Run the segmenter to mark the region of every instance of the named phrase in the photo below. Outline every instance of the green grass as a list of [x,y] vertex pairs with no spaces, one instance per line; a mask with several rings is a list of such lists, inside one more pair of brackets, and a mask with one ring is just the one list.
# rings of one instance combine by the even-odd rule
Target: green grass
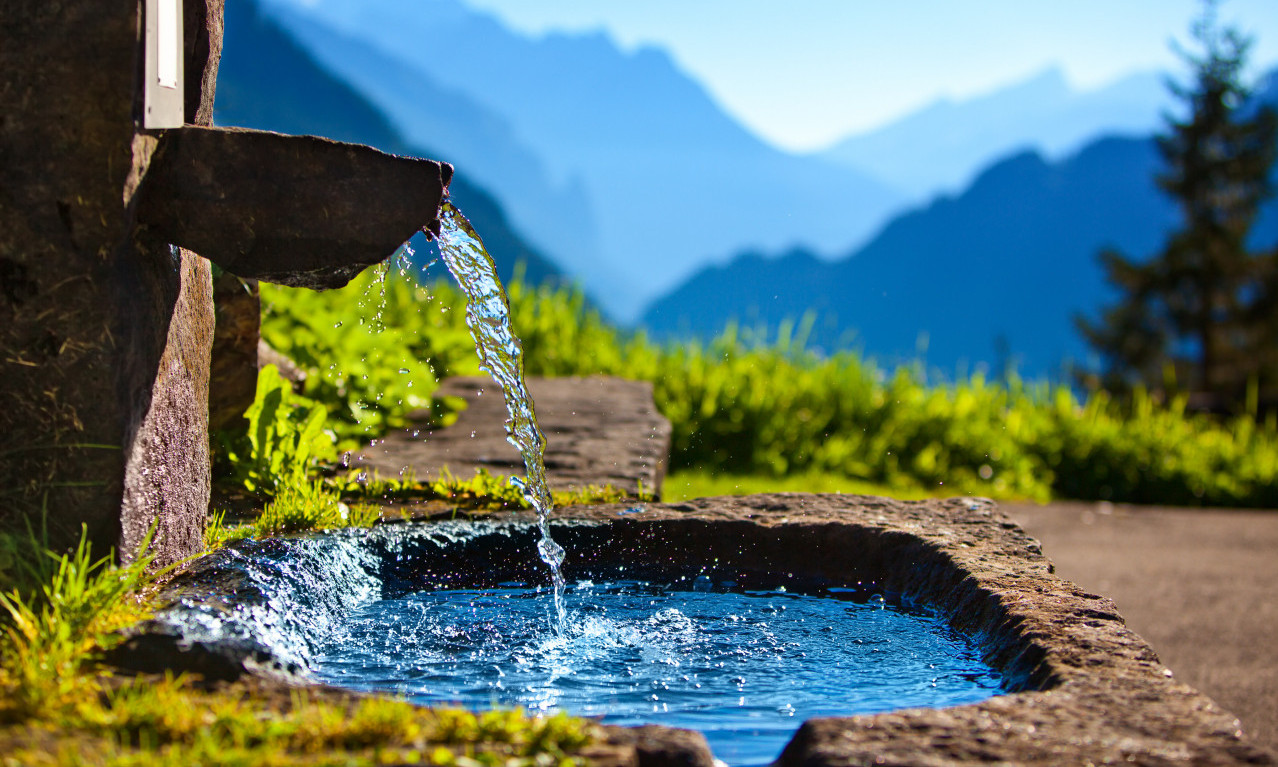
[[[5,534],[5,549],[19,554],[11,560],[10,578],[1,597],[3,639],[0,643],[0,687],[5,687],[0,719],[40,716],[84,695],[85,682],[79,670],[116,641],[118,629],[143,619],[148,612],[135,596],[158,576],[148,571],[152,560],[143,553],[127,565],[115,566],[112,554],[94,560],[84,533],[74,551],[61,556],[45,549],[32,533],[25,537]],[[141,547],[144,553],[151,540],[149,534]]]
[[[1183,399],[1160,404],[1139,392],[1131,402],[1118,402],[1099,392],[1082,400],[1068,388],[1016,380],[995,383],[978,374],[948,381],[925,373],[921,364],[888,371],[853,353],[820,355],[805,347],[803,324],[791,323],[770,339],[733,327],[712,342],[662,345],[612,327],[573,290],[509,285],[514,329],[523,341],[527,373],[545,376],[606,374],[653,382],[656,406],[673,424],[671,471],[757,478],[762,486],[834,476],[899,493],[945,493],[1042,500],[1065,498],[1191,505],[1278,507],[1278,418],[1219,420],[1186,412]],[[368,436],[393,427],[412,395],[434,391],[436,377],[475,373],[474,355],[463,327],[461,293],[440,282],[427,292],[393,276],[383,287],[385,334],[361,331],[347,340],[326,339],[304,358],[321,377],[348,384],[306,384],[331,413],[365,412],[373,389],[349,383],[372,359],[397,360],[423,353],[430,362],[430,375],[380,374],[388,386],[372,410],[386,415],[367,421]],[[301,327],[323,326],[343,315],[354,294],[310,294],[263,289],[273,312],[265,319],[264,335],[297,351],[307,342]],[[454,403],[434,402],[431,412],[444,421]],[[360,317],[377,315],[366,302],[355,310]]]
[[90,681],[83,702],[49,713],[38,724],[30,720],[0,725],[0,765],[67,767],[186,766],[340,765],[354,767],[393,764],[523,767],[566,767],[584,761],[577,754],[600,736],[595,724],[561,714],[539,718],[518,710],[491,711],[479,714],[451,708],[423,709],[395,699],[335,695],[309,688],[285,692],[233,685],[213,692],[195,687],[183,679],[148,677],[118,684]]
[[942,485],[931,492],[919,487],[891,487],[851,478],[842,475],[814,472],[777,477],[754,475],[734,475],[693,469],[676,472],[666,477],[663,487],[663,501],[675,502],[704,497],[741,495],[784,492],[835,493],[884,496],[906,500],[955,495]]
[[144,676],[131,680],[118,680],[96,660],[120,638],[118,630],[148,615],[143,593],[156,577],[144,556],[118,567],[110,556],[95,559],[84,539],[72,553],[59,554],[45,550],[34,536],[0,535],[0,573],[5,579],[0,609],[0,766],[53,767],[160,765],[355,765],[408,764],[560,767],[581,762],[576,754],[599,736],[595,724],[562,714],[536,718],[516,709],[477,714],[455,709],[422,709],[399,700],[336,694],[316,689],[274,688],[251,682],[211,689],[194,686],[188,678]]
[[[346,496],[363,499],[389,501],[441,501],[472,511],[525,510],[532,507],[520,489],[506,476],[493,474],[481,467],[470,478],[454,475],[445,465],[435,480],[419,481],[410,469],[397,479],[385,479],[375,474],[366,477],[363,472],[353,472],[329,482]],[[574,490],[552,492],[552,501],[557,506],[618,502],[630,499],[651,500],[651,496],[640,488],[637,494],[609,485],[587,486]]]

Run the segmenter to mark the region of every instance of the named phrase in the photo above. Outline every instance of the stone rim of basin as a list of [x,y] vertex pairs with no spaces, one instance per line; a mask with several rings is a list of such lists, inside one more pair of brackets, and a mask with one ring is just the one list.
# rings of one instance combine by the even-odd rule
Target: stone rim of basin
[[[1172,678],[1151,647],[1125,625],[1113,602],[1057,577],[1041,546],[1002,514],[990,500],[968,498],[907,502],[882,498],[842,495],[775,494],[695,500],[677,504],[611,505],[563,508],[555,517],[568,530],[598,531],[611,550],[676,569],[695,561],[757,567],[846,580],[876,572],[879,588],[932,607],[983,648],[985,661],[1003,675],[1008,693],[980,703],[942,709],[914,709],[867,716],[813,719],[803,724],[780,756],[777,765],[976,763],[1079,763],[1109,761],[1170,764],[1274,764],[1273,755],[1243,740],[1238,720],[1202,694]],[[139,656],[154,658],[163,630],[132,637],[115,661],[128,665]],[[704,741],[682,737],[679,749],[658,748],[664,763],[709,764],[709,751],[687,745]],[[176,581],[173,598],[210,594],[210,569]],[[502,514],[484,519],[529,520],[530,514]],[[609,551],[591,551],[593,557],[613,556]]]

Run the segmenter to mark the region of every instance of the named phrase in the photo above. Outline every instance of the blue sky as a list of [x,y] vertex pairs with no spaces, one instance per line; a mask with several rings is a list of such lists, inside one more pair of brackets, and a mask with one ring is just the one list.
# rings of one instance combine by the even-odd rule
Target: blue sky
[[[605,29],[624,49],[654,44],[668,50],[683,69],[703,83],[723,107],[766,140],[793,151],[820,148],[850,133],[867,130],[943,97],[959,99],[978,95],[1024,79],[1051,66],[1060,66],[1073,86],[1089,90],[1138,71],[1184,72],[1168,45],[1171,40],[1187,41],[1189,24],[1201,7],[1195,0],[964,0],[485,0],[465,0],[472,6],[494,12],[515,29],[534,34]],[[1229,0],[1221,6],[1221,17],[1256,37],[1251,58],[1255,69],[1278,65],[1278,0]]]

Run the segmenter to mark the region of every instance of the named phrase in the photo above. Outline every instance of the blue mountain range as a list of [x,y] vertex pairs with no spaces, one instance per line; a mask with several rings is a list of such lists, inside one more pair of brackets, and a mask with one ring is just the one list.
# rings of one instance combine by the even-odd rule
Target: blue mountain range
[[[896,218],[868,244],[830,263],[801,248],[772,258],[757,251],[741,254],[726,266],[704,269],[681,287],[650,305],[641,323],[659,338],[715,335],[731,320],[766,331],[815,311],[811,343],[826,349],[855,348],[889,366],[919,359],[949,375],[984,368],[997,376],[1011,364],[1022,376],[1059,378],[1069,364],[1089,365],[1088,351],[1073,324],[1077,315],[1093,316],[1116,296],[1107,285],[1096,254],[1109,246],[1136,258],[1152,256],[1181,221],[1175,204],[1157,188],[1154,178],[1163,168],[1154,140],[1110,137],[1094,141],[1072,156],[1052,163],[1036,152],[1022,152],[988,167],[962,194],[942,197]],[[1257,248],[1278,246],[1278,200],[1265,206],[1251,241]]]
[[940,193],[956,193],[967,187],[983,168],[1018,151],[1035,150],[1052,160],[1073,154],[1100,135],[1148,136],[1161,126],[1161,113],[1174,105],[1160,74],[1136,73],[1094,90],[1081,91],[1071,87],[1059,68],[1049,68],[1026,80],[961,102],[945,98],[874,130],[848,137],[818,155],[888,181],[921,203]]
[[[605,34],[521,36],[457,0],[227,0],[227,41],[217,102],[219,122],[338,138],[450,161],[459,169],[453,192],[508,273],[523,260],[532,279],[562,274],[581,283],[614,319],[635,320],[661,338],[715,334],[731,319],[768,328],[812,310],[819,316],[810,340],[825,348],[858,347],[887,364],[924,359],[945,371],[1014,364],[1027,376],[1056,374],[1066,362],[1087,360],[1072,316],[1095,313],[1111,297],[1095,255],[1103,246],[1138,255],[1153,254],[1178,221],[1176,210],[1152,182],[1160,162],[1145,127],[1165,94],[1154,76],[1136,76],[1090,94],[1074,93],[1054,71],[970,102],[938,104],[815,156],[800,157],[768,147],[724,114],[698,85],[658,50],[621,51]],[[1278,243],[1278,212],[1270,205],[1255,236],[1260,244]],[[1278,71],[1260,82],[1259,100],[1278,104]],[[903,201],[938,187],[957,190],[908,205]],[[904,193],[870,178],[894,173]],[[1101,127],[1124,134],[1088,140]]]
[[[682,72],[663,51],[648,48],[626,53],[601,33],[526,37],[456,0],[268,0],[262,5],[322,66],[356,86],[406,136],[419,136],[460,167],[473,167],[477,178],[502,201],[516,224],[562,263],[617,320],[632,321],[647,301],[672,288],[704,264],[748,246],[776,248],[799,242],[831,254],[863,241],[898,208],[903,197],[887,185],[833,162],[783,152],[759,140],[724,113],[699,84]],[[545,173],[534,188],[525,164],[505,161],[513,146],[534,153]],[[455,102],[430,94],[441,91],[462,95],[487,117],[464,122]],[[579,223],[563,227],[550,220],[567,204]],[[447,118],[468,126],[455,132],[437,124]]]
[[[301,46],[272,19],[261,14],[255,0],[225,0],[225,37],[215,99],[215,122],[221,125],[254,128],[298,135],[318,135],[340,140],[367,144],[391,153],[435,158],[441,156],[430,147],[408,141],[358,91],[317,64]],[[534,283],[562,279],[562,270],[521,235],[508,221],[500,203],[472,181],[467,168],[458,169],[451,184],[451,196],[484,238],[486,247],[493,256],[502,279],[507,280],[521,267],[526,279]]]

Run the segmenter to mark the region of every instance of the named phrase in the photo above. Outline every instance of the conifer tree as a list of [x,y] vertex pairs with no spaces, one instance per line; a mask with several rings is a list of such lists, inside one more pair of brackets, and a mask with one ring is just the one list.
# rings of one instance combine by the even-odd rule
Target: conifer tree
[[1119,302],[1104,311],[1098,324],[1079,319],[1080,331],[1105,360],[1105,387],[1120,390],[1139,384],[1155,390],[1184,387],[1210,407],[1228,409],[1241,406],[1249,385],[1278,391],[1278,252],[1250,253],[1247,240],[1261,204],[1274,194],[1270,174],[1278,151],[1278,120],[1270,108],[1255,108],[1241,80],[1250,41],[1235,30],[1218,26],[1215,3],[1208,1],[1192,32],[1202,54],[1178,51],[1195,72],[1189,88],[1169,81],[1170,90],[1186,106],[1187,118],[1167,117],[1167,132],[1157,140],[1166,169],[1156,181],[1180,206],[1183,224],[1155,257],[1142,263],[1111,249],[1100,254],[1109,280],[1123,294]]

